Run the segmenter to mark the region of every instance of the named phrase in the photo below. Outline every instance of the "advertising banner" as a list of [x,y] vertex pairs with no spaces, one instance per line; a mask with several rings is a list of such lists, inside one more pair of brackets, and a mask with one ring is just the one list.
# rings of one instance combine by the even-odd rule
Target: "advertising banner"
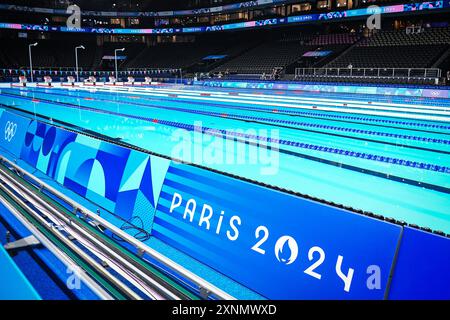
[[157,209],[153,227],[153,235],[255,291],[270,299],[383,299],[401,231],[399,226],[270,189],[191,166],[172,162],[165,179]]

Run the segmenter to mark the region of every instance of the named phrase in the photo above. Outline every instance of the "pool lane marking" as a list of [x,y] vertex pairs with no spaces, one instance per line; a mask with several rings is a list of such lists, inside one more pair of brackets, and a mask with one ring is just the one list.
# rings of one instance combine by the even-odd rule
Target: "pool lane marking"
[[[402,110],[408,110],[412,108],[415,109],[433,110],[450,111],[450,107],[432,106],[412,104],[407,105],[407,104],[377,102],[368,104],[363,103],[358,100],[335,100],[331,98],[320,98],[298,97],[293,99],[284,97],[267,98],[267,96],[262,96],[256,97],[252,95],[240,94],[240,99],[254,101],[254,100],[263,101],[285,102],[289,103],[294,102],[313,103],[332,106],[344,106],[369,109],[373,106],[377,106],[398,107],[395,109]],[[223,97],[227,97],[220,93],[216,92],[210,95],[216,97],[220,96]],[[137,91],[140,92],[146,92],[144,91]]]
[[[314,105],[314,109],[319,107],[316,105],[329,106],[339,109],[343,109],[345,107],[354,110],[383,110],[395,112],[402,112],[405,114],[427,114],[446,115],[450,116],[450,108],[430,107],[417,108],[413,105],[411,105],[407,108],[399,107],[392,107],[395,104],[391,104],[390,107],[382,107],[377,104],[366,105],[362,104],[357,104],[348,102],[340,105],[330,100],[326,102],[319,102],[324,99],[319,99],[311,101],[302,101],[302,99],[298,99],[294,101],[286,101],[282,99],[263,99],[237,98],[240,100],[232,100],[231,98],[221,95],[212,94],[208,97],[213,97],[215,101],[239,102],[245,104],[262,104],[254,100],[259,100],[264,102],[263,105],[267,105],[267,104],[279,106],[287,108],[305,108],[306,106],[301,104],[301,103]],[[125,92],[156,96],[167,96],[187,99],[204,100],[213,100],[209,98],[202,97],[202,95],[189,93],[187,92],[174,94],[173,91],[166,91],[162,94],[160,90],[140,91],[134,90],[130,91],[110,90],[113,92]],[[283,104],[278,102],[282,102],[295,103],[293,104]],[[189,98],[185,96],[189,94]]]
[[[375,106],[365,107],[353,107],[349,105],[345,108],[340,106],[336,106],[336,104],[327,104],[315,102],[310,105],[302,104],[270,103],[257,101],[245,100],[227,99],[211,97],[211,98],[196,96],[177,95],[178,98],[187,99],[209,101],[217,101],[231,103],[236,103],[256,105],[268,105],[287,108],[298,109],[313,109],[338,112],[381,115],[385,115],[393,117],[397,117],[419,119],[435,121],[450,122],[450,118],[440,117],[439,116],[450,116],[450,112],[446,111],[432,111],[424,112],[423,110],[392,108],[384,108]],[[333,107],[323,107],[322,105],[330,105]],[[428,114],[432,114],[436,116],[428,116]]]
[[[259,117],[243,116],[222,113],[218,113],[194,110],[191,109],[162,106],[157,106],[126,101],[120,101],[120,103],[141,106],[147,108],[153,108],[177,111],[178,112],[185,112],[193,114],[198,114],[215,117],[228,118],[239,121],[254,122],[259,124],[276,126],[296,130],[325,135],[330,135],[344,138],[370,142],[399,147],[403,147],[413,149],[444,154],[449,154],[448,151],[439,150],[423,147],[406,145],[402,143],[395,143],[387,141],[377,140],[360,137],[349,136],[333,133],[288,126],[284,125],[280,125],[277,123],[282,123],[329,130],[334,130],[344,132],[350,132],[360,134],[388,137],[400,139],[442,144],[450,144],[449,140],[413,136],[409,135],[402,135],[373,131],[339,127],[324,125],[304,123],[293,121],[272,119]],[[62,96],[73,99],[77,99],[71,95],[51,93],[53,94]],[[95,98],[99,101],[103,101],[112,102],[107,99]],[[262,121],[274,122],[272,124],[261,122]]]
[[[245,121],[251,120],[256,123],[275,126],[281,126],[276,124],[278,123],[330,130],[355,133],[365,135],[380,136],[407,140],[420,141],[430,143],[445,144],[450,145],[450,140],[421,137],[409,135],[394,134],[376,131],[366,130],[333,126],[316,124],[294,121],[278,119],[274,119],[241,115],[237,115],[226,113],[221,113],[197,110],[178,107],[172,107],[146,104],[127,101],[117,101],[117,102],[130,105],[134,105],[147,108],[152,108],[177,111],[178,112],[184,112],[194,114],[198,114],[215,117],[229,118],[231,119]],[[385,141],[369,139],[360,137],[342,135],[338,134],[313,130],[304,129],[296,127],[282,126],[281,127],[320,134],[331,135],[345,138],[371,142],[401,147],[411,148],[421,150],[446,154],[450,154],[450,152],[445,151],[402,144]],[[109,100],[96,97],[95,99],[98,101],[112,102]],[[62,94],[58,94],[68,98],[75,99],[73,96]],[[265,123],[260,121],[273,122],[271,123]]]
[[[317,117],[343,119],[353,119],[357,121],[362,121],[384,123],[388,123],[424,127],[428,127],[444,129],[450,129],[450,126],[445,126],[430,124],[415,123],[380,119],[376,119],[338,115],[320,114],[318,113],[304,112],[292,110],[283,110],[283,113],[294,115],[311,115]],[[393,116],[376,114],[366,112],[342,111],[345,109],[328,109],[322,108],[320,109],[312,107],[313,108],[304,108],[316,111],[322,111],[326,113],[330,112],[341,113],[343,112],[348,113],[357,114],[357,113],[370,115],[376,117],[382,117],[382,116],[398,118],[398,117],[407,118],[402,116],[406,114],[402,114],[398,113],[399,116]],[[274,113],[273,110],[265,108],[255,108],[240,106],[233,106],[222,104],[224,105],[216,104],[222,107],[228,107],[238,109],[259,111],[264,110],[268,112]],[[167,99],[168,96],[163,94],[151,94],[143,92],[137,94]],[[134,93],[136,92],[122,91],[115,91],[98,89],[94,92],[107,92],[121,93],[125,92],[130,93]],[[447,121],[436,120],[420,117],[414,117],[419,120],[426,121],[432,121],[445,122]],[[92,91],[83,87],[82,91],[87,91],[92,93]],[[212,101],[220,101],[218,100],[212,99]],[[411,116],[408,118],[415,119]],[[174,99],[168,99],[172,101]],[[278,113],[282,113],[279,110]],[[433,133],[439,133],[438,131]],[[188,98],[187,102],[189,102]]]
[[[291,125],[296,125],[306,127],[355,133],[366,135],[380,136],[407,140],[420,141],[428,143],[446,144],[450,146],[450,140],[444,139],[439,139],[407,135],[387,133],[378,131],[366,130],[333,126],[286,120],[241,115],[237,115],[225,113],[220,113],[208,111],[202,111],[193,109],[155,105],[134,102],[126,101],[119,101],[115,100],[114,103],[119,103],[138,106],[142,107],[169,110],[194,114],[198,114],[215,117],[219,117],[245,121],[252,120],[257,123],[276,126],[275,123],[279,123]],[[287,128],[297,130],[301,130],[320,134],[324,134],[353,139],[391,145],[400,147],[413,148],[425,151],[438,152],[446,154],[450,152],[401,144],[384,141],[363,138],[336,134],[313,130],[309,130],[295,127],[285,126],[280,126]],[[73,96],[65,94],[60,94],[50,93],[72,99],[77,99]],[[97,101],[113,102],[111,100],[95,97]],[[273,122],[275,124],[264,123],[259,121]],[[93,98],[88,99],[84,98],[84,100],[93,100]]]
[[[444,193],[450,194],[450,188],[445,187],[425,182],[420,182],[416,180],[401,177],[369,169],[364,169],[360,167],[350,165],[331,160],[284,149],[279,149],[280,152],[286,154],[305,159],[330,165],[364,174],[386,179],[397,182]],[[232,138],[234,140],[261,148],[262,145],[253,141],[243,140],[239,138]],[[98,133],[82,127],[76,126],[80,131],[96,136]],[[10,108],[27,114],[34,115],[31,111],[21,110],[17,107],[5,106]],[[56,119],[56,121],[67,127],[67,123]],[[41,118],[47,119],[49,118],[38,113],[37,116]],[[159,119],[152,119],[152,122],[159,122]],[[225,139],[230,140],[232,139],[226,135]],[[110,140],[114,141],[114,138],[107,136]],[[208,167],[204,167],[207,169],[216,170],[215,169]],[[211,131],[205,133],[211,135]],[[250,179],[241,176],[237,176],[246,179]],[[132,147],[137,147],[133,145],[129,145]],[[149,121],[144,119],[140,120]],[[267,147],[269,146],[265,145],[263,146]]]
[[[223,91],[228,88],[219,88],[223,90],[221,91],[214,90],[217,88],[209,87],[209,90],[205,90],[206,87],[193,86],[191,90],[191,87],[184,87],[177,90],[178,86],[168,85],[163,87],[149,86],[144,88],[124,87],[110,88],[118,90],[142,92],[155,91],[171,90],[171,92],[181,92],[187,94],[194,94],[197,92],[205,92],[207,93],[214,92],[214,94],[229,95],[250,96],[258,99],[260,96],[276,99],[280,99],[280,96],[268,95],[267,93],[257,92],[253,94],[242,92]],[[366,97],[366,100],[354,99],[354,101],[365,104],[372,104],[375,102],[379,105],[393,106],[392,105],[409,107],[414,106],[422,107],[426,109],[433,108],[440,108],[434,106],[414,104],[399,103],[390,101],[391,100],[398,100],[400,97],[392,96],[388,96],[388,102],[380,102],[380,97],[362,93],[358,93],[358,98]],[[303,96],[299,96],[297,91],[292,91],[298,95],[294,95],[287,94],[281,99],[307,99],[315,101],[331,101],[335,104],[337,102],[344,103],[348,103],[349,100],[342,100],[342,95],[332,92],[325,93],[333,97],[325,98],[312,97],[314,92],[308,92],[300,91],[301,94],[308,94],[308,97]],[[422,101],[425,99],[421,97],[410,97]],[[406,97],[403,100],[409,101],[410,98]],[[322,94],[321,92],[317,92],[317,94]],[[203,90],[197,89],[198,88],[203,88]]]
[[[337,106],[333,108],[331,107],[323,107],[304,105],[297,104],[293,105],[281,103],[269,103],[269,105],[274,106],[295,109],[317,110],[341,113],[347,113],[380,116],[385,116],[397,118],[405,118],[423,120],[445,122],[450,122],[450,116],[450,112],[431,111],[426,113],[418,110],[405,110],[406,113],[402,113],[394,108],[381,108],[377,107],[365,108],[374,111],[368,111],[357,108],[345,108]],[[194,96],[178,95],[164,94],[145,92],[128,92],[131,93],[135,93],[141,95],[167,97],[176,97],[182,99],[187,99],[205,101],[216,101],[230,103],[235,103],[267,106],[268,103],[259,101],[241,100],[206,97]],[[430,116],[424,114],[434,114],[438,116]],[[444,117],[438,115],[448,115],[449,117]],[[113,92],[119,93],[118,91],[110,90]],[[389,110],[387,111],[379,111],[381,110]]]
[[[363,168],[349,166],[347,169],[362,173],[363,173],[405,184],[428,189],[444,193],[450,193],[450,189],[441,186],[420,182],[410,179],[406,179],[396,176],[389,175],[384,173],[375,171],[362,169]],[[198,164],[192,163],[188,163],[188,165],[196,166],[214,172],[231,177],[267,187],[276,190],[289,193],[301,197],[306,197],[315,201],[324,202],[328,204],[335,205],[335,204],[323,199],[311,197],[312,196],[295,191],[283,189],[276,185],[269,185],[254,179],[224,171],[220,171],[216,169]],[[58,120],[53,120],[56,122],[67,128],[76,128],[75,132],[79,131],[83,134],[89,135],[97,139],[100,137],[108,142],[117,143],[128,148],[138,150],[143,152],[170,159],[170,157],[146,149],[124,142],[103,134],[68,123]],[[347,166],[334,161],[317,158],[317,160],[311,159],[312,161],[316,161],[340,167]],[[34,116],[32,112],[4,105],[6,107]],[[37,113],[37,117],[47,120],[51,118]],[[250,144],[255,145],[255,142],[247,142]],[[307,154],[305,157],[309,157]]]
[[225,97],[231,95],[237,95],[244,98],[248,98],[249,97],[254,99],[267,101],[267,100],[291,102],[301,100],[318,101],[329,102],[335,105],[338,103],[346,104],[351,103],[358,105],[359,104],[364,105],[369,104],[369,105],[392,106],[404,107],[411,108],[411,107],[427,109],[438,109],[450,111],[450,105],[446,107],[434,106],[415,104],[384,102],[374,100],[370,101],[358,100],[359,99],[347,100],[331,98],[306,97],[304,96],[292,96],[286,95],[283,97],[265,94],[261,95],[262,94],[238,93],[234,94],[234,92],[220,91],[207,91],[187,89],[188,90],[174,89],[165,89],[148,87],[144,89],[140,88],[117,88],[117,91],[130,92],[149,92],[149,91],[166,93],[171,92],[193,95],[204,94],[204,93],[216,96],[220,95]]
[[[291,116],[297,116],[307,118],[320,119],[324,118],[328,121],[341,122],[370,126],[374,126],[398,129],[402,130],[417,131],[428,133],[439,134],[439,135],[443,134],[447,135],[448,133],[437,131],[432,131],[420,129],[415,129],[404,127],[400,127],[392,126],[395,125],[401,125],[414,127],[435,128],[446,130],[450,130],[450,126],[439,125],[435,124],[416,122],[409,122],[392,120],[350,116],[344,115],[328,114],[328,112],[320,113],[285,110],[274,112],[274,109],[259,107],[252,108],[251,107],[227,105],[208,102],[196,102],[199,104],[212,107],[251,111],[262,113],[274,113]],[[188,100],[181,102],[172,99],[163,97],[155,98],[151,98],[147,97],[142,99],[150,101],[175,101],[181,103],[193,104],[196,103]],[[71,90],[64,90],[70,92],[77,92],[78,94],[82,92],[88,92],[92,94],[91,90],[84,89],[79,91]],[[103,94],[110,93],[110,91],[97,90],[96,92],[105,93]],[[39,90],[34,89],[27,92],[42,92]],[[380,125],[379,123],[385,123],[394,124],[392,125]],[[57,93],[53,92],[50,94],[58,95]]]
[[[450,174],[450,167],[409,160],[401,159],[362,152],[356,152],[348,150],[336,148],[320,146],[312,144],[298,142],[282,139],[275,139],[248,134],[229,132],[219,129],[205,128],[206,131],[210,130],[223,131],[225,135],[230,134],[239,137],[245,136],[250,139],[261,141],[270,142],[283,145],[305,149],[357,158],[397,165],[424,170]],[[155,119],[153,118],[123,114],[118,112],[102,110],[85,106],[80,106],[69,103],[56,102],[51,100],[40,99],[50,104],[59,105],[74,109],[83,109],[96,113],[117,115],[123,117],[133,118],[151,122]],[[189,128],[195,126],[177,122],[158,119],[158,123],[161,124],[179,128]],[[16,96],[16,98],[30,101],[30,98],[21,96]],[[424,183],[418,182],[420,184]]]
[[[233,100],[223,95],[219,97],[218,95],[214,94],[208,95],[215,99],[208,98],[198,94],[194,94],[187,92],[174,94],[175,91],[166,91],[163,93],[159,90],[149,90],[145,91],[131,90],[121,90],[118,88],[114,88],[110,90],[103,90],[112,92],[121,93],[125,92],[146,95],[163,97],[168,96],[168,97],[189,99],[214,101],[231,102],[247,104],[262,104],[254,100],[260,100],[264,102],[263,105],[267,105],[267,104],[279,106],[287,108],[306,108],[306,106],[298,103],[313,104],[313,108],[318,109],[317,105],[323,105],[345,110],[343,106],[353,110],[367,109],[368,110],[383,110],[395,112],[403,112],[403,114],[421,114],[428,115],[426,114],[446,115],[450,116],[450,108],[435,107],[431,106],[421,108],[417,108],[413,105],[409,105],[407,108],[395,107],[391,107],[395,104],[390,104],[389,107],[381,107],[377,104],[363,105],[365,104],[356,104],[348,102],[343,104],[342,106],[330,100],[325,100],[328,102],[322,102],[318,101],[326,99],[319,99],[311,101],[303,101],[298,99],[295,101],[283,101],[286,102],[292,102],[296,104],[283,104],[279,103],[282,99],[271,100],[265,99],[245,99],[239,98],[239,100]],[[102,88],[97,90],[102,92]],[[266,103],[272,101],[274,103]],[[191,95],[188,97],[185,95]]]
[[[410,98],[422,101],[425,99],[417,97],[404,98],[397,96],[377,96],[361,93],[347,93],[347,95],[353,95],[355,99],[349,100],[344,100],[341,94],[333,92],[320,92],[319,95],[326,94],[330,96],[328,97],[322,98],[315,96],[308,95],[308,91],[304,93],[307,95],[291,95],[287,94],[281,99],[292,100],[300,99],[316,101],[330,101],[336,103],[347,103],[350,101],[361,104],[375,104],[387,106],[391,106],[393,105],[403,107],[411,107],[411,105],[424,108],[429,108],[430,105],[426,104],[393,102],[392,100],[398,100],[411,101]],[[256,95],[243,92],[238,94],[243,97],[251,97],[262,99],[260,95]],[[266,93],[262,96],[280,100],[279,96],[270,95]],[[214,94],[221,95],[226,95],[226,91],[221,91],[213,90]],[[384,97],[389,98],[387,102],[379,101]],[[444,100],[444,99],[435,99],[432,101],[436,102]],[[185,91],[196,91],[187,87]],[[450,108],[449,104],[440,108]],[[438,106],[431,106],[434,107],[439,108]],[[154,90],[158,90],[156,87]]]
[[[292,115],[297,116],[315,118],[327,118],[325,120],[342,122],[355,123],[354,121],[338,120],[334,119],[347,119],[357,121],[363,121],[363,123],[357,122],[356,123],[365,125],[376,126],[381,126],[370,122],[395,124],[400,125],[420,127],[425,127],[436,128],[446,130],[450,130],[450,126],[425,123],[415,122],[409,122],[393,120],[371,118],[332,114],[328,114],[329,110],[322,113],[308,112],[293,110],[282,110],[259,107],[250,107],[203,102],[197,102],[205,105],[223,108],[229,108],[267,113],[274,113],[292,116]],[[412,129],[401,127],[383,126],[389,128],[395,128],[405,130],[414,130],[419,132],[419,129]],[[153,98],[154,100],[175,101],[174,99],[168,99],[163,96],[158,98]],[[183,102],[176,101],[182,103],[188,103],[193,104],[194,102],[188,100]],[[429,133],[443,134],[447,134],[442,132],[432,131]],[[371,115],[375,117],[383,117],[376,115]],[[99,91],[101,92],[108,93],[108,91]],[[322,111],[317,109],[311,111]],[[420,130],[420,131],[429,132],[425,130]],[[421,120],[425,122],[429,120]],[[146,99],[152,99],[151,97]],[[274,110],[278,110],[275,113]],[[337,110],[335,113],[339,113]]]
[[[301,102],[310,101],[315,103],[318,101],[325,105],[336,106],[340,104],[347,106],[364,107],[366,108],[374,105],[379,106],[400,107],[408,110],[412,108],[417,109],[450,111],[450,106],[446,107],[415,104],[391,103],[378,102],[364,103],[366,101],[354,100],[347,100],[328,98],[297,97],[283,96],[285,97],[266,95],[254,95],[241,93],[239,95],[239,99],[247,100],[251,99],[251,101],[257,100],[266,101],[296,102],[301,101]],[[123,88],[117,88],[116,92],[135,92],[139,93],[142,92],[173,93],[197,96],[207,96],[216,97],[220,96],[226,98],[229,94],[217,91],[209,92],[190,90],[163,89],[153,88],[144,89],[138,88],[135,90],[130,90]]]
[[[280,152],[297,157],[322,163],[353,171],[378,177],[419,187],[450,194],[450,188],[445,187],[433,184],[410,179],[388,174],[369,169],[363,169],[363,168],[347,164],[306,154],[284,149],[279,149]],[[247,143],[259,147],[263,146],[267,148],[270,146],[254,142],[240,139],[243,136],[247,138],[254,135],[248,135],[235,133],[233,138],[228,137],[225,130],[219,130],[208,128],[202,128],[202,133],[223,138],[222,135],[214,134],[214,130],[219,131],[225,135],[225,139],[230,140],[236,140],[242,143]],[[183,124],[181,128],[192,131],[195,130],[194,125],[187,125]],[[271,140],[265,137],[261,140],[266,141]],[[164,123],[167,121],[164,120],[159,123]]]
[[[188,100],[182,102],[164,97],[152,98],[147,97],[142,99],[149,101],[165,101],[191,104],[198,104],[210,107],[234,109],[239,110],[252,111],[260,113],[270,113],[291,116],[297,116],[307,118],[320,119],[324,118],[328,121],[349,123],[353,124],[391,128],[402,130],[417,131],[436,134],[448,134],[448,133],[437,131],[432,131],[420,129],[393,126],[394,124],[415,127],[436,128],[446,130],[450,130],[450,126],[439,125],[435,124],[416,122],[410,122],[362,117],[358,117],[342,115],[330,114],[326,111],[322,113],[308,112],[297,111],[281,109],[282,110],[259,107],[249,107],[206,102],[193,102]],[[378,123],[389,123],[393,125],[382,125]],[[103,93],[110,93],[106,91],[99,91]],[[350,119],[348,120],[341,120],[343,119]]]
[[[429,108],[430,106],[426,104],[413,104],[394,102],[391,101],[385,102],[377,100],[381,97],[368,94],[360,93],[348,93],[346,94],[357,95],[356,99],[350,100],[345,100],[342,98],[342,94],[340,95],[334,92],[321,92],[317,94],[327,94],[331,96],[327,98],[323,98],[301,95],[292,95],[286,94],[282,99],[288,99],[293,100],[300,99],[316,101],[329,101],[341,103],[348,103],[348,101],[352,101],[356,103],[365,104],[375,104],[389,106],[393,105],[398,106],[405,107],[409,107],[413,105],[418,107]],[[242,92],[238,94],[243,97],[251,97],[258,98],[262,99],[260,95],[256,95],[249,93]],[[275,99],[279,99],[281,97],[267,94],[264,94],[263,97],[267,97]],[[226,91],[221,91],[213,90],[214,94],[221,95],[219,94],[226,95]],[[390,96],[383,96],[391,99],[395,99],[399,100],[402,97]],[[198,91],[188,88],[184,91]],[[423,98],[415,97],[410,98],[416,98],[416,100],[423,100]],[[367,99],[361,101],[361,97],[367,97]],[[450,108],[449,104],[446,108]],[[156,87],[154,90],[158,90]],[[431,107],[437,107],[436,105]],[[208,91],[211,92],[212,90]],[[309,93],[305,92],[307,94]]]

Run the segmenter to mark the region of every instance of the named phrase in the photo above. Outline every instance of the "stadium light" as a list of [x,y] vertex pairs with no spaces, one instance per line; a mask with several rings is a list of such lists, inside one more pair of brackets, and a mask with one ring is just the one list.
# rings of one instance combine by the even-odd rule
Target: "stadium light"
[[118,79],[118,74],[117,59],[117,53],[118,51],[122,52],[125,51],[125,48],[120,48],[122,49],[115,49],[114,53],[115,55],[115,69],[116,81],[118,81],[119,77]]
[[80,49],[84,50],[86,48],[82,45],[75,47],[75,51],[76,73],[77,82],[79,82],[79,78],[78,65],[78,57],[77,50]]
[[34,82],[33,77],[33,66],[32,62],[31,47],[34,47],[38,45],[38,42],[36,42],[34,43],[29,45],[29,58],[30,70],[31,78],[31,82]]

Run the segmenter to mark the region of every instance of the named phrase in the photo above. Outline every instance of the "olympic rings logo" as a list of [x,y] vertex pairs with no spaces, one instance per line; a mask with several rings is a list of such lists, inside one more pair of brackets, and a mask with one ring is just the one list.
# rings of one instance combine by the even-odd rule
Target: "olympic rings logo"
[[11,141],[15,135],[17,130],[17,124],[13,122],[9,121],[8,121],[5,126],[4,133],[4,139],[9,142],[11,142]]

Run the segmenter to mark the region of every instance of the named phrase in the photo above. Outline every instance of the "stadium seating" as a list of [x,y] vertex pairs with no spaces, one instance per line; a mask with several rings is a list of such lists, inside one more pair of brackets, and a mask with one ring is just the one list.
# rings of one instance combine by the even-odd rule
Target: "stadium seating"
[[330,51],[334,54],[341,52],[350,45],[357,41],[359,37],[355,34],[341,33],[343,34],[313,35],[291,33],[283,36],[280,40],[270,41],[264,43],[250,51],[216,68],[213,72],[222,72],[227,70],[231,73],[254,74],[270,73],[274,68],[279,67],[285,68],[288,66],[301,60],[304,53],[315,50],[323,50]]
[[335,34],[329,34],[319,35],[311,39],[308,44],[313,45],[349,45],[354,43],[359,40],[360,36],[358,34],[354,33],[339,33]]
[[[83,51],[79,51],[79,64],[80,68],[89,69],[92,67],[92,60],[96,51],[96,47],[95,42],[84,41],[82,43],[73,41],[53,40],[38,40],[38,46],[32,48],[33,64],[35,68],[45,68],[74,67],[75,61],[75,57],[74,48],[80,44],[84,44],[86,49]],[[4,39],[0,48],[0,67],[7,68],[15,68],[28,67],[29,63],[28,46],[32,41],[24,39]]]
[[208,47],[200,45],[196,43],[176,43],[178,44],[169,43],[167,44],[160,44],[156,46],[147,47],[135,57],[132,61],[127,64],[127,67],[133,68],[137,67],[150,68],[186,68],[211,53],[213,53],[219,48],[215,47]]
[[[436,83],[436,76],[416,76],[410,79],[415,71],[407,71],[405,75],[381,74],[368,75],[357,70],[361,68],[373,69],[378,68],[436,68],[447,63],[445,58],[450,55],[450,28],[427,28],[422,31],[408,34],[405,30],[384,30],[367,37],[362,37],[360,33],[353,32],[331,33],[321,33],[315,29],[300,32],[296,31],[285,31],[277,33],[260,33],[240,35],[238,40],[231,35],[209,38],[197,38],[191,42],[162,42],[153,44],[118,42],[106,42],[99,44],[92,38],[72,38],[68,41],[59,38],[38,40],[39,45],[32,48],[34,68],[63,68],[74,69],[74,47],[83,43],[87,50],[79,51],[79,67],[85,70],[114,70],[114,63],[113,59],[103,60],[104,56],[114,56],[114,49],[125,47],[126,60],[119,61],[119,70],[136,69],[182,69],[185,74],[207,73],[224,75],[235,78],[258,78],[263,74],[270,75],[275,68],[282,68],[284,78],[293,79],[295,68],[341,68],[346,69],[350,66],[354,70],[352,74],[325,72],[315,74],[307,73],[296,74],[295,79],[305,81],[350,81],[371,82],[381,78],[389,83]],[[4,39],[0,51],[0,68],[17,69],[29,66],[28,45],[33,41],[28,39]],[[330,51],[324,56],[304,55],[307,51]],[[210,61],[203,59],[209,55],[220,55],[225,58]]]
[[269,73],[276,67],[284,67],[292,63],[298,59],[307,51],[311,49],[311,47],[306,45],[301,45],[297,42],[274,41],[265,43],[224,64],[212,71],[217,72],[228,70],[230,73],[255,74]]
[[369,38],[365,39],[357,44],[353,48],[329,63],[325,67],[349,67],[347,66],[366,68],[420,68],[431,67],[436,60],[443,54],[450,44],[450,28],[437,28],[426,30],[420,33],[408,34],[404,30],[394,31],[382,31]]
[[153,46],[147,47],[138,54],[124,66],[128,68],[181,68],[185,69],[201,62],[204,57],[211,55],[223,55],[228,59],[239,55],[253,46],[257,45],[258,40],[253,39],[249,39],[240,43],[236,43],[235,39],[223,39],[222,41],[200,40],[196,42],[180,43],[161,43]]
[[127,58],[124,60],[118,60],[118,67],[120,68],[124,67],[130,63],[136,56],[145,50],[146,46],[142,43],[133,43],[111,42],[107,42],[97,48],[95,57],[93,61],[93,69],[106,70],[114,70],[114,60],[110,59],[104,60],[103,57],[108,56],[113,57],[115,49],[125,48],[125,52],[118,52],[118,55],[124,56]]

